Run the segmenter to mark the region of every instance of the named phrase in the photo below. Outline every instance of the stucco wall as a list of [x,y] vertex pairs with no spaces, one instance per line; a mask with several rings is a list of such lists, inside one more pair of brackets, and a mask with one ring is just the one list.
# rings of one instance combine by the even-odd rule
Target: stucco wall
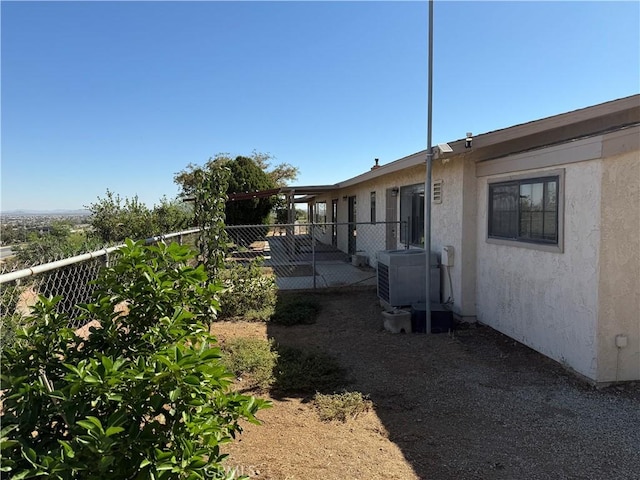
[[[466,319],[474,319],[475,311],[475,210],[476,206],[475,193],[475,167],[472,161],[465,161],[462,155],[445,163],[437,159],[433,162],[432,181],[442,180],[442,203],[432,205],[432,251],[439,253],[444,245],[454,246],[454,265],[450,269],[451,283],[443,268],[441,272],[441,284],[443,301],[450,297],[454,299],[453,312]],[[376,191],[376,219],[384,222],[386,210],[386,192],[388,188],[424,183],[425,177],[425,165],[419,165],[346,188],[337,190],[317,197],[316,201],[326,201],[329,212],[332,198],[338,198],[338,223],[347,222],[348,202],[342,197],[357,196],[357,222],[370,222],[370,192]],[[385,226],[380,223],[375,225],[358,225],[357,250],[364,251],[369,257],[371,266],[375,266],[376,251],[385,249]],[[347,235],[346,226],[338,226],[338,248],[347,252]],[[400,217],[400,196],[394,198]],[[396,234],[398,248],[405,248],[400,242],[399,230]],[[323,241],[330,243],[329,228]],[[463,227],[467,228],[468,235],[463,236]],[[467,195],[463,198],[463,189]],[[450,282],[453,289],[451,293]]]
[[[339,224],[337,230],[337,248],[344,252],[348,252],[348,228],[346,224],[348,220],[348,197],[356,196],[356,221],[357,225],[356,244],[356,250],[368,256],[370,265],[376,267],[376,252],[385,249],[386,243],[386,227],[385,223],[386,207],[386,189],[420,182],[418,178],[420,174],[424,182],[424,167],[417,167],[405,171],[384,176],[349,187],[336,190],[316,197],[316,201],[326,201],[328,210],[327,221],[331,222],[331,199],[338,199],[338,211],[337,220]],[[371,192],[376,192],[376,223],[371,225]],[[331,244],[331,229],[328,225],[326,233],[321,239],[325,243]],[[399,232],[396,228],[396,235],[399,249]],[[395,201],[399,203],[399,197],[395,197]]]
[[473,312],[464,312],[462,308],[462,301],[463,265],[464,257],[462,244],[463,216],[463,188],[464,162],[462,158],[455,158],[443,164],[439,159],[433,162],[432,177],[434,181],[442,180],[442,204],[432,204],[432,251],[440,253],[444,245],[453,246],[454,250],[454,265],[448,268],[448,274],[445,268],[441,268],[442,288],[442,297],[444,301],[451,297],[454,301],[452,311],[460,316],[473,315]]
[[477,187],[475,163],[470,158],[465,158],[464,163],[463,181],[462,185],[463,191],[462,234],[461,240],[462,246],[461,250],[457,256],[457,260],[461,268],[461,282],[459,302],[460,308],[460,314],[465,321],[476,321],[476,296],[477,240],[477,196],[476,191]]
[[[471,287],[471,291],[465,296],[462,291],[463,262],[469,260],[462,253],[463,197],[463,176],[465,168],[462,158],[454,158],[443,164],[439,159],[434,161],[432,171],[432,181],[442,180],[442,204],[432,204],[432,251],[439,253],[444,245],[454,246],[455,255],[454,266],[450,268],[451,280],[453,291],[452,296],[449,287],[449,281],[442,269],[441,274],[442,297],[445,301],[450,295],[455,300],[453,311],[460,315],[474,315],[475,302],[471,302],[471,308],[463,312],[460,299],[472,297],[475,292],[475,282]],[[370,191],[377,191],[376,207],[378,219],[384,220],[386,208],[385,189],[423,183],[425,179],[425,165],[419,165],[402,171],[396,172],[339,192],[340,198],[345,195],[357,195],[357,221],[368,221],[370,217]],[[384,249],[384,228],[376,229],[374,235],[383,243],[376,243],[373,249],[364,239],[371,227],[363,224],[358,231],[357,249],[366,251],[370,259],[375,257],[375,251]],[[394,199],[397,205],[398,216],[400,219],[400,195]],[[343,216],[339,214],[339,221],[346,221],[347,210],[345,205]],[[467,167],[468,173],[473,180],[475,177],[474,169]],[[346,250],[346,240],[339,239],[339,245]],[[397,233],[398,248],[403,248],[398,231]],[[475,200],[470,198],[469,203],[475,205]],[[475,252],[471,255],[475,257]]]
[[452,311],[464,321],[474,321],[476,312],[476,286],[475,282],[476,272],[476,188],[475,163],[461,155],[443,163],[439,160],[433,162],[433,181],[442,180],[442,204],[432,204],[432,251],[441,252],[444,246],[454,246],[453,266],[446,269],[442,267],[442,295],[445,302],[450,296],[454,301]]
[[[601,239],[599,289],[598,362],[597,381],[606,382],[640,379],[640,153],[637,149],[607,158],[603,161],[601,203]],[[618,349],[615,342],[617,335],[626,335],[628,343],[626,347]],[[638,132],[635,132],[635,138],[626,139],[637,142]],[[609,140],[605,139],[605,148]],[[616,141],[624,139],[612,139]]]
[[[601,160],[592,160],[564,165],[564,214],[564,252],[556,253],[515,246],[487,243],[487,226],[488,180],[503,178],[507,175],[495,175],[477,178],[477,319],[592,379],[596,379],[596,341],[598,310],[598,269],[600,234],[600,209],[602,165]],[[534,176],[548,169],[540,169],[527,172]]]

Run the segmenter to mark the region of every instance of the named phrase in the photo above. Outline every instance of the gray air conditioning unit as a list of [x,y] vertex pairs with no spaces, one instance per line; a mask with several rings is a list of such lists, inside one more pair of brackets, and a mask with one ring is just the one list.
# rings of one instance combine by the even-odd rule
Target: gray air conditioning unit
[[[378,297],[383,301],[393,307],[409,306],[415,303],[425,302],[426,292],[425,278],[426,274],[426,252],[422,249],[383,250],[377,253],[377,277]],[[436,253],[431,253],[430,264],[430,302],[440,304],[440,271],[438,265],[438,257]]]

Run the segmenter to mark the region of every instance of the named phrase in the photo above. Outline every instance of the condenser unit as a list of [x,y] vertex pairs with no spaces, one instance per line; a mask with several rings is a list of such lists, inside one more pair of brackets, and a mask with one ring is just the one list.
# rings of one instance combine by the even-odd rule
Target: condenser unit
[[[393,250],[379,251],[377,255],[377,282],[379,298],[392,307],[408,306],[420,302],[425,302],[426,292],[425,278],[426,274],[426,252],[422,249],[404,249],[402,250]],[[437,254],[431,252],[430,265],[430,303],[440,303],[440,274]]]

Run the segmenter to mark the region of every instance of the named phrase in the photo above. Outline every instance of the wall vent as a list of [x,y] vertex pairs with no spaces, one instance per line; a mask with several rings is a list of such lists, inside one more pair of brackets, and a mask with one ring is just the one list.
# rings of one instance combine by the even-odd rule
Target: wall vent
[[443,181],[441,180],[437,180],[433,182],[432,193],[432,203],[437,204],[441,204],[442,202],[442,187]]

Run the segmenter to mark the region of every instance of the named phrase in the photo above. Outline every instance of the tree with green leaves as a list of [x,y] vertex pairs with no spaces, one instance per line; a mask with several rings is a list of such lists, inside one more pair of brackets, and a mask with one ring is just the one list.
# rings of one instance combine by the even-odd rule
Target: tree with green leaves
[[28,237],[29,233],[25,225],[20,225],[2,224],[0,227],[0,245],[11,245],[20,243],[28,241]]
[[195,225],[201,227],[196,240],[196,245],[199,251],[199,262],[204,265],[210,279],[217,279],[218,270],[223,267],[227,248],[227,235],[225,229],[226,192],[228,188],[230,170],[222,163],[208,163],[204,168],[191,165],[188,173],[189,183],[183,187],[190,196],[193,203]]
[[105,198],[98,197],[97,201],[85,207],[91,212],[90,222],[97,237],[106,243],[121,242],[126,238],[143,239],[152,236],[153,232],[152,216],[151,212],[145,204],[141,202],[137,196],[122,199],[119,195],[107,190]]
[[162,196],[159,204],[153,206],[152,215],[152,220],[156,234],[162,234],[185,230],[194,225],[194,218],[192,205],[186,203],[179,199],[169,200],[166,196]]
[[282,163],[275,165],[272,169],[271,164],[274,157],[267,153],[261,153],[254,150],[249,157],[268,175],[276,187],[285,187],[289,182],[297,179],[299,172],[299,168],[287,163]]
[[[273,189],[277,187],[268,175],[250,158],[240,156],[227,164],[231,172],[229,184],[228,193],[242,193]],[[273,196],[232,201],[227,202],[226,215],[226,224],[231,225],[248,225],[268,223],[269,215],[275,205]]]
[[91,211],[90,222],[94,230],[94,234],[105,243],[121,242],[126,238],[143,239],[158,235],[175,232],[188,228],[193,222],[193,215],[190,207],[177,199],[172,201],[163,196],[159,204],[150,209],[136,196],[132,198],[122,198],[108,189],[104,198],[98,197],[97,201],[85,207]]
[[[212,158],[202,166],[191,164],[175,175],[174,180],[181,188],[183,197],[193,198],[196,191],[196,179],[195,172],[209,172],[218,167],[227,167],[230,172],[229,183],[225,192],[227,196],[239,193],[252,192],[277,188],[286,185],[286,182],[295,179],[298,173],[297,168],[285,163],[279,164],[271,168],[272,157],[268,154],[259,153],[254,151],[250,156],[239,156],[233,159],[227,154],[219,154]],[[263,224],[268,222],[271,211],[279,202],[276,196],[272,197],[231,201],[227,201],[226,212],[226,225]]]

